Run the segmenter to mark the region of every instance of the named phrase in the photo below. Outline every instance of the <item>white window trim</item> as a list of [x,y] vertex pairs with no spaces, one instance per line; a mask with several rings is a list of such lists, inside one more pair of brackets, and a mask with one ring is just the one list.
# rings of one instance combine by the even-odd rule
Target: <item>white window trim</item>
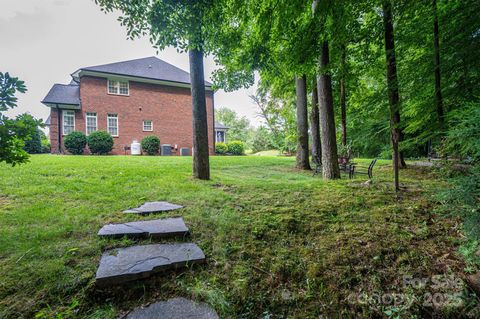
[[[142,126],[143,126],[142,128],[144,132],[152,132],[154,130],[153,121],[154,120],[143,120]],[[151,122],[151,129],[149,130],[145,129],[145,122]]]
[[85,132],[87,136],[89,135],[88,130],[88,117],[92,117],[94,116],[89,116],[88,113],[94,113],[95,115],[95,127],[96,127],[95,131],[98,131],[98,114],[95,112],[85,112]]
[[[224,130],[218,129],[220,130],[215,130],[215,142],[218,143],[226,143],[226,131]],[[219,132],[223,133],[223,140],[225,141],[221,142],[223,141],[218,141],[218,134]]]
[[73,128],[72,132],[75,131],[75,111],[71,110],[62,110],[62,136],[68,135],[69,134],[65,134],[65,112],[73,112]]
[[[112,95],[129,96],[130,89],[129,86],[129,81],[127,80],[121,80],[107,79],[107,94]],[[120,82],[122,82],[127,83],[127,87],[128,93],[126,94],[120,93]],[[109,88],[111,82],[113,82],[115,83],[114,87],[116,87],[116,91],[118,92],[114,93],[110,92]]]
[[[118,114],[112,113],[108,113],[107,116],[107,132],[113,136],[111,137],[118,137],[119,135],[119,119]],[[118,134],[114,135],[110,133],[110,129],[109,120],[111,116],[109,115],[116,115],[116,120],[117,118],[116,124],[117,122],[117,133]]]

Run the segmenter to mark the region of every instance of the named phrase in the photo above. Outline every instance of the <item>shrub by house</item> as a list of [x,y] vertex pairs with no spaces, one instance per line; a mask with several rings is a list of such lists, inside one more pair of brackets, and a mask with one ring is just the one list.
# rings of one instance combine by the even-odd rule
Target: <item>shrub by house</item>
[[88,146],[92,154],[108,154],[112,149],[114,144],[113,137],[108,133],[104,131],[95,131],[88,136],[87,139]]
[[75,155],[79,155],[84,153],[84,150],[87,144],[87,138],[85,134],[81,132],[75,131],[72,132],[65,136],[64,141],[65,148],[72,154]]
[[227,144],[226,144],[222,142],[217,142],[215,145],[215,150],[216,154],[218,154],[223,155],[227,153],[228,149]]
[[157,136],[153,135],[151,135],[142,139],[141,143],[142,151],[148,154],[149,155],[154,155],[158,154],[160,147],[160,140]]

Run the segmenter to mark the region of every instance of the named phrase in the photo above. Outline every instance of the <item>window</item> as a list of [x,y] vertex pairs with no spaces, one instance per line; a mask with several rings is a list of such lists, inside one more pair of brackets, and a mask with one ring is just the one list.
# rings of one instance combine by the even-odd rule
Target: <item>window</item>
[[144,120],[143,123],[143,131],[153,131],[153,121],[149,120]]
[[128,82],[119,82],[119,94],[122,95],[128,95],[129,93],[129,86]]
[[97,129],[97,115],[96,113],[88,112],[86,114],[86,135],[88,135],[91,133],[96,131]]
[[219,142],[225,142],[225,132],[223,131],[216,131],[216,140],[217,144]]
[[129,82],[127,81],[120,81],[108,80],[108,92],[109,94],[122,95],[129,95]]
[[119,83],[114,81],[108,80],[108,93],[111,94],[118,94],[118,91],[116,90],[118,89],[117,84]]
[[75,111],[65,110],[62,111],[63,117],[63,135],[66,135],[74,131],[75,129]]
[[107,127],[108,133],[112,135],[113,136],[119,136],[118,121],[118,115],[116,114],[108,114],[107,117]]

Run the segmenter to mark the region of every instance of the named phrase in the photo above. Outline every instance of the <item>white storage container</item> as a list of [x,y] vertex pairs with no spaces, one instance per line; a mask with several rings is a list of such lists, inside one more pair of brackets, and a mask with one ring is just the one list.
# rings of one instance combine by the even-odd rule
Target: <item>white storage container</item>
[[137,140],[133,140],[132,144],[131,145],[131,155],[141,155],[141,145]]

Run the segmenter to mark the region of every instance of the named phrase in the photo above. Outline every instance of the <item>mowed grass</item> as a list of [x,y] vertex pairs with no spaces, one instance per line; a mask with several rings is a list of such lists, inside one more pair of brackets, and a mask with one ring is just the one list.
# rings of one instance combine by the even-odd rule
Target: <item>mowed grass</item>
[[[437,217],[433,212],[436,204],[430,199],[430,192],[438,183],[428,171],[412,168],[400,172],[406,188],[397,197],[392,191],[389,161],[379,161],[372,184],[364,184],[365,178],[327,182],[294,169],[294,157],[211,157],[211,181],[199,181],[191,179],[191,157],[62,156],[40,155],[31,157],[31,163],[15,167],[0,164],[0,318],[110,318],[114,318],[136,307],[158,300],[179,296],[209,303],[223,318],[282,318],[357,317],[434,314],[453,317],[468,310],[469,302],[456,307],[430,307],[423,303],[425,290],[402,286],[403,275],[423,278],[438,274],[461,276],[463,264],[455,252],[459,242],[455,220]],[[180,271],[169,272],[126,285],[105,289],[95,288],[94,277],[101,254],[105,249],[147,243],[152,241],[100,240],[95,234],[106,223],[153,219],[182,215],[191,231],[191,236],[178,241],[194,241],[203,249],[208,259],[207,264]],[[122,210],[153,200],[165,200],[186,206],[183,210],[143,217],[121,214]],[[360,303],[350,297],[352,293],[383,294],[393,292],[413,297],[413,304]]]

